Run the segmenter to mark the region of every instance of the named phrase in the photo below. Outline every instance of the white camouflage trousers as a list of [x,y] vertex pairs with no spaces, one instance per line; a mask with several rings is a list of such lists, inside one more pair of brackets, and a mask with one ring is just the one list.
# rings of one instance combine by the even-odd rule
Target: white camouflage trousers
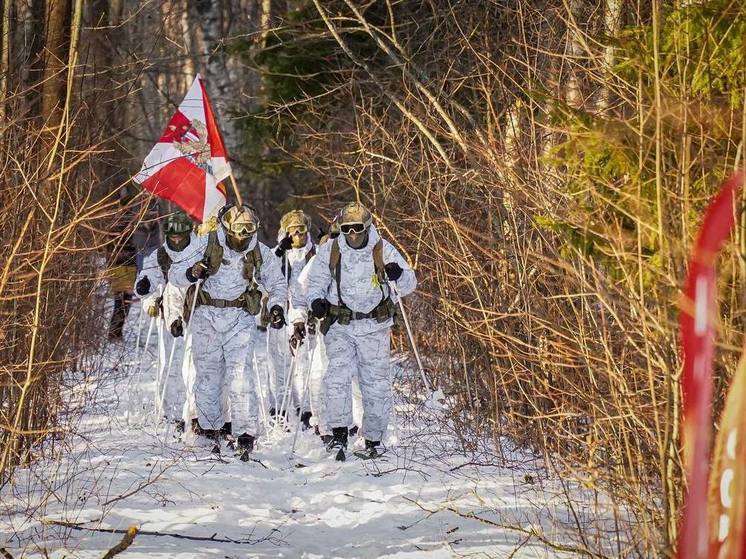
[[258,409],[256,385],[250,356],[254,339],[255,325],[254,318],[241,309],[200,306],[194,312],[191,323],[193,358],[196,371],[194,395],[197,415],[200,426],[204,429],[220,429],[226,421],[232,421],[233,434],[247,433],[256,437],[258,424]]
[[[319,333],[313,340],[311,344],[319,344],[315,351],[311,345],[311,350],[313,357],[311,365],[311,373],[309,381],[309,393],[311,400],[310,404],[321,435],[331,435],[331,430],[327,418],[328,414],[326,400],[323,396],[323,379],[328,367],[328,361],[324,336]],[[357,372],[352,377],[352,412],[353,422],[348,426],[352,427],[353,423],[359,427],[362,423],[362,400]]]
[[363,334],[357,333],[353,335],[347,326],[333,324],[325,337],[328,368],[322,382],[322,397],[325,402],[323,409],[324,420],[329,428],[350,426],[353,422],[352,403],[352,379],[356,372],[358,376],[363,405],[362,434],[368,440],[381,441],[386,432],[391,411],[390,356],[390,329],[386,328]]

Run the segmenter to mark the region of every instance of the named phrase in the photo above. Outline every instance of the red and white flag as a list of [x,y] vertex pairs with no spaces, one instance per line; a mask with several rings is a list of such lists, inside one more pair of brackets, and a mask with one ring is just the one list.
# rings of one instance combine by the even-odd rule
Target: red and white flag
[[162,135],[146,158],[140,172],[132,179],[137,183],[157,196],[169,200],[180,207],[194,219],[201,222],[206,220],[225,204],[227,199],[225,187],[220,183],[231,174],[227,153],[202,79],[198,74],[175,114],[171,118]]
[[[717,315],[716,266],[718,255],[735,225],[736,204],[744,179],[743,173],[736,173],[725,181],[707,210],[693,249],[683,293],[683,300],[680,316],[683,356],[682,386],[683,390],[683,415],[682,430],[688,492],[686,496],[679,534],[677,559],[745,558],[743,543],[746,514],[742,506],[746,501],[746,457],[743,446],[746,442],[742,418],[746,381],[742,365],[731,387],[718,441],[715,463],[711,469],[710,448],[712,433],[712,406],[713,364]],[[708,502],[708,478],[714,485]]]

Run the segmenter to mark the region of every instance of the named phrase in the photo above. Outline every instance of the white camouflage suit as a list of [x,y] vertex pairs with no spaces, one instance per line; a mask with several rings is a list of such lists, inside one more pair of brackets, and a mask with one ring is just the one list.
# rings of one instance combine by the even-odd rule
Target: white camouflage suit
[[[331,430],[326,419],[326,403],[322,398],[322,381],[328,367],[328,361],[324,337],[319,331],[317,326],[317,335],[312,337],[308,335],[307,339],[312,357],[308,391],[310,398],[310,405],[315,417],[320,435],[331,435]],[[352,414],[354,424],[360,426],[362,422],[363,408],[358,376],[355,372],[352,379]],[[303,296],[306,297],[308,286],[308,277],[317,256],[313,256],[299,276],[299,282],[303,290]]]
[[[184,337],[174,338],[171,334],[171,324],[182,317],[185,289],[176,287],[164,277],[157,259],[157,248],[145,257],[142,269],[136,278],[135,287],[146,276],[151,284],[147,294],[141,296],[143,312],[157,304],[158,296],[162,294],[163,317],[159,317],[159,331],[163,332],[164,347],[160,357],[162,361],[167,360],[173,348],[173,358],[166,381],[163,414],[170,419],[183,419],[188,422],[193,416],[193,400],[190,402],[186,395],[191,392],[194,380],[194,366],[190,357],[191,351],[184,349]],[[191,247],[198,242],[192,233],[188,247],[180,252],[171,250],[165,242],[163,246],[172,262],[190,252]],[[168,364],[162,363],[164,375]],[[181,361],[184,354],[188,357]]]
[[[279,411],[283,403],[283,398],[286,398],[285,406],[286,410],[302,407],[302,411],[310,411],[308,395],[302,405],[304,379],[309,366],[309,345],[307,340],[297,348],[296,352],[294,371],[290,370],[293,359],[290,350],[289,341],[294,331],[293,324],[297,322],[307,322],[307,305],[299,278],[307,263],[307,254],[315,248],[308,234],[305,246],[298,248],[290,248],[285,253],[284,276],[288,286],[288,299],[286,307],[287,326],[279,330],[269,329],[267,333],[269,340],[269,353],[271,364],[272,378],[269,383],[269,406]],[[279,229],[278,240],[285,237],[286,231]],[[288,395],[284,397],[284,388],[289,383]],[[282,271],[282,258],[278,258],[280,263]],[[288,379],[289,373],[293,376]]]
[[[233,433],[257,436],[259,415],[256,381],[250,357],[255,338],[256,319],[242,308],[234,307],[219,308],[200,304],[194,311],[189,327],[193,340],[193,354],[196,371],[195,400],[199,424],[202,429],[220,429],[230,415]],[[247,286],[247,280],[243,278],[245,256],[251,252],[258,242],[262,258],[261,268],[254,278],[269,294],[268,306],[282,305],[287,296],[287,290],[277,259],[267,246],[258,241],[255,233],[244,251],[233,251],[227,244],[222,226],[217,233],[219,242],[223,249],[223,260],[217,272],[203,281],[201,289],[216,299],[234,300],[243,294]],[[180,287],[190,286],[185,272],[203,258],[208,242],[208,236],[199,237],[194,250],[183,261],[173,264],[169,273],[169,280]],[[227,410],[223,391],[227,388],[229,394]]]
[[[373,441],[381,441],[387,430],[391,409],[390,348],[390,329],[393,323],[392,319],[379,323],[373,318],[350,321],[349,325],[332,324],[325,338],[328,368],[322,382],[322,398],[326,403],[323,412],[329,428],[349,426],[352,422],[351,383],[354,373],[358,374],[363,404],[362,434],[364,438]],[[346,306],[355,312],[369,313],[382,301],[382,290],[377,284],[372,250],[380,237],[375,227],[370,226],[367,245],[357,250],[348,246],[343,235],[338,236],[340,255],[340,285],[342,298]],[[335,306],[339,303],[336,281],[332,276],[329,265],[332,241],[319,248],[309,273],[306,296],[309,307],[315,299],[326,299]],[[404,272],[397,282],[399,292],[403,297],[416,289],[416,278],[414,272],[396,249],[384,239],[383,244],[383,263],[397,262]],[[388,286],[383,286],[384,293],[388,295]]]

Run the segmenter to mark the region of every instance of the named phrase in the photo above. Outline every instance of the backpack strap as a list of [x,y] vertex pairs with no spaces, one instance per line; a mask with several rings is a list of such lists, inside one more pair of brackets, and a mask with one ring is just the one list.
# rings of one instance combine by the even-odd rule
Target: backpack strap
[[210,275],[214,275],[219,269],[223,259],[224,250],[219,241],[217,231],[211,231],[208,235],[208,241],[204,255],[204,259],[207,264]]
[[168,282],[168,275],[172,262],[172,261],[166,250],[164,246],[160,246],[157,250],[156,256],[158,264],[163,275],[164,281]]
[[375,272],[378,277],[379,283],[381,286],[386,280],[385,274],[383,254],[383,241],[379,238],[375,245],[373,249],[373,256],[374,266]]
[[243,268],[244,278],[251,283],[252,288],[255,288],[256,284],[255,277],[260,276],[263,260],[259,243],[257,242],[253,250],[248,253],[244,256],[244,264]]
[[345,307],[341,294],[341,255],[338,241],[335,237],[332,241],[329,264],[330,271],[336,283],[339,306],[341,307]]
[[308,264],[308,263],[316,254],[316,247],[312,246],[310,250],[306,253],[305,258],[305,263]]

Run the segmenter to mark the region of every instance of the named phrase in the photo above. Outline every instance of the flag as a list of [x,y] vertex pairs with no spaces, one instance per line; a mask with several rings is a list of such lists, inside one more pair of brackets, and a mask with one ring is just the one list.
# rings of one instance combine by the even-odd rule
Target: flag
[[723,558],[742,559],[746,557],[746,415],[743,410],[746,403],[746,350],[741,355],[736,372],[731,383],[716,440],[710,477],[709,502],[710,519],[709,526],[709,557],[714,559]]
[[198,74],[188,92],[169,122],[160,138],[146,158],[140,172],[132,179],[137,183],[157,196],[169,200],[181,208],[197,221],[203,222],[225,204],[227,199],[225,188],[220,182],[231,174],[227,153],[202,79]]
[[683,516],[680,528],[677,559],[705,559],[709,557],[709,545],[710,525],[708,511],[708,476],[710,468],[709,452],[712,418],[712,374],[715,336],[714,331],[716,307],[716,278],[715,267],[718,255],[735,224],[736,199],[743,182],[743,174],[737,173],[727,179],[707,210],[690,259],[688,275],[684,287],[680,322],[683,352],[683,414],[682,431],[688,492],[684,504]]

